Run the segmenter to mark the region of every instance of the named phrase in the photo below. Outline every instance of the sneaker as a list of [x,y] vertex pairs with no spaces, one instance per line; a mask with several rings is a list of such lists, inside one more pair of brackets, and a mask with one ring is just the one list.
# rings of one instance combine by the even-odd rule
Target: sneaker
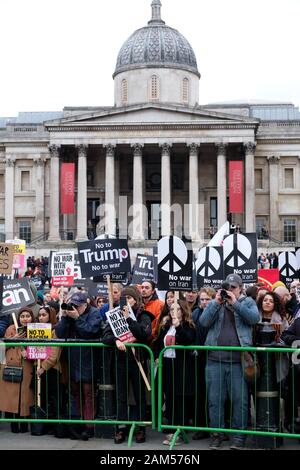
[[240,441],[236,441],[236,442],[233,441],[232,445],[230,447],[231,450],[245,450],[245,443]]
[[222,439],[220,435],[218,434],[212,434],[210,443],[209,448],[210,449],[218,449],[222,447]]
[[[163,445],[171,445],[171,442],[173,438],[173,434],[171,434],[166,437],[168,438],[163,441]],[[178,436],[176,439],[175,444],[175,446],[177,446],[183,443],[183,441],[181,437],[182,436]]]

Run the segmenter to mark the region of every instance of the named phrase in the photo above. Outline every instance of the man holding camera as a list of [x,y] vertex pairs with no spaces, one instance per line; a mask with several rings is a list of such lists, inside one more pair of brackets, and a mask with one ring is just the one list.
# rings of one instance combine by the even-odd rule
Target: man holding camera
[[[255,302],[252,298],[242,295],[242,278],[236,274],[229,274],[226,279],[222,289],[217,292],[215,300],[209,303],[202,314],[200,320],[201,325],[209,329],[205,345],[212,346],[252,346],[252,328],[259,320],[259,313]],[[209,406],[210,428],[225,428],[224,407],[227,396],[230,398],[232,410],[231,427],[237,429],[246,429],[248,417],[248,387],[244,377],[241,362],[241,355],[239,351],[231,351],[213,350],[208,352],[208,360],[206,368],[206,375]],[[242,449],[245,444],[245,434],[234,434],[231,449]],[[222,446],[222,438],[220,434],[213,432],[210,446],[211,450]]]
[[[97,361],[95,360],[93,347],[71,347],[66,349],[69,372],[69,376],[71,379],[71,391],[76,407],[77,416],[86,420],[94,420],[94,400],[95,396],[93,388],[95,381],[95,369]],[[55,330],[58,338],[88,340],[95,339],[99,340],[101,327],[101,319],[96,308],[91,306],[88,302],[86,293],[82,292],[77,292],[72,295],[68,304],[62,304],[62,317],[60,321],[56,326]],[[89,424],[80,434],[73,428],[70,429],[71,438],[86,440],[94,435],[93,427]]]

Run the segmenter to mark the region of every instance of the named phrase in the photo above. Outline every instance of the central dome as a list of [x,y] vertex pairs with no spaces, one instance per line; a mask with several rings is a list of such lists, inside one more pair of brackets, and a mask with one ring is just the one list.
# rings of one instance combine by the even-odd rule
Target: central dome
[[193,49],[185,37],[176,30],[168,26],[162,21],[160,12],[161,6],[160,0],[153,0],[151,5],[152,9],[152,18],[148,23],[148,25],[134,32],[123,45],[118,55],[114,77],[119,73],[135,69],[152,67],[157,68],[174,68],[188,71],[194,73],[200,78],[200,75],[198,71],[196,58]]

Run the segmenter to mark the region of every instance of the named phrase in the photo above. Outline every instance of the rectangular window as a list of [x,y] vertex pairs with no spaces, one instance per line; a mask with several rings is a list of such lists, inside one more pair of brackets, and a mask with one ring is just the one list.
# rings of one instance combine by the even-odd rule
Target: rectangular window
[[284,242],[296,242],[296,219],[284,219]]
[[19,221],[19,238],[22,239],[26,240],[26,243],[30,243],[31,241],[31,222],[29,221]]
[[263,178],[262,169],[255,169],[255,189],[263,189]]
[[210,199],[210,226],[213,227],[217,228],[217,198],[213,197],[211,198]]
[[5,178],[4,174],[0,174],[0,193],[4,193],[5,191]]
[[30,191],[30,172],[28,171],[21,171],[21,191]]
[[287,189],[293,189],[294,187],[294,169],[292,168],[285,168],[284,171],[284,187]]
[[5,242],[5,224],[4,220],[0,220],[0,242]]

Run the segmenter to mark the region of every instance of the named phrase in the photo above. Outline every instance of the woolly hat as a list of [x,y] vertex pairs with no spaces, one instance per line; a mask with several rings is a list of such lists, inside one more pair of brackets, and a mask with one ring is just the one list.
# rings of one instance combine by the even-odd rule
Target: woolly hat
[[281,286],[286,287],[284,283],[282,281],[279,281],[275,282],[272,286],[272,290],[274,291],[276,288]]
[[130,286],[123,289],[122,294],[124,296],[130,296],[134,298],[137,304],[140,304],[141,302],[141,296],[139,292],[136,287],[132,286]]

